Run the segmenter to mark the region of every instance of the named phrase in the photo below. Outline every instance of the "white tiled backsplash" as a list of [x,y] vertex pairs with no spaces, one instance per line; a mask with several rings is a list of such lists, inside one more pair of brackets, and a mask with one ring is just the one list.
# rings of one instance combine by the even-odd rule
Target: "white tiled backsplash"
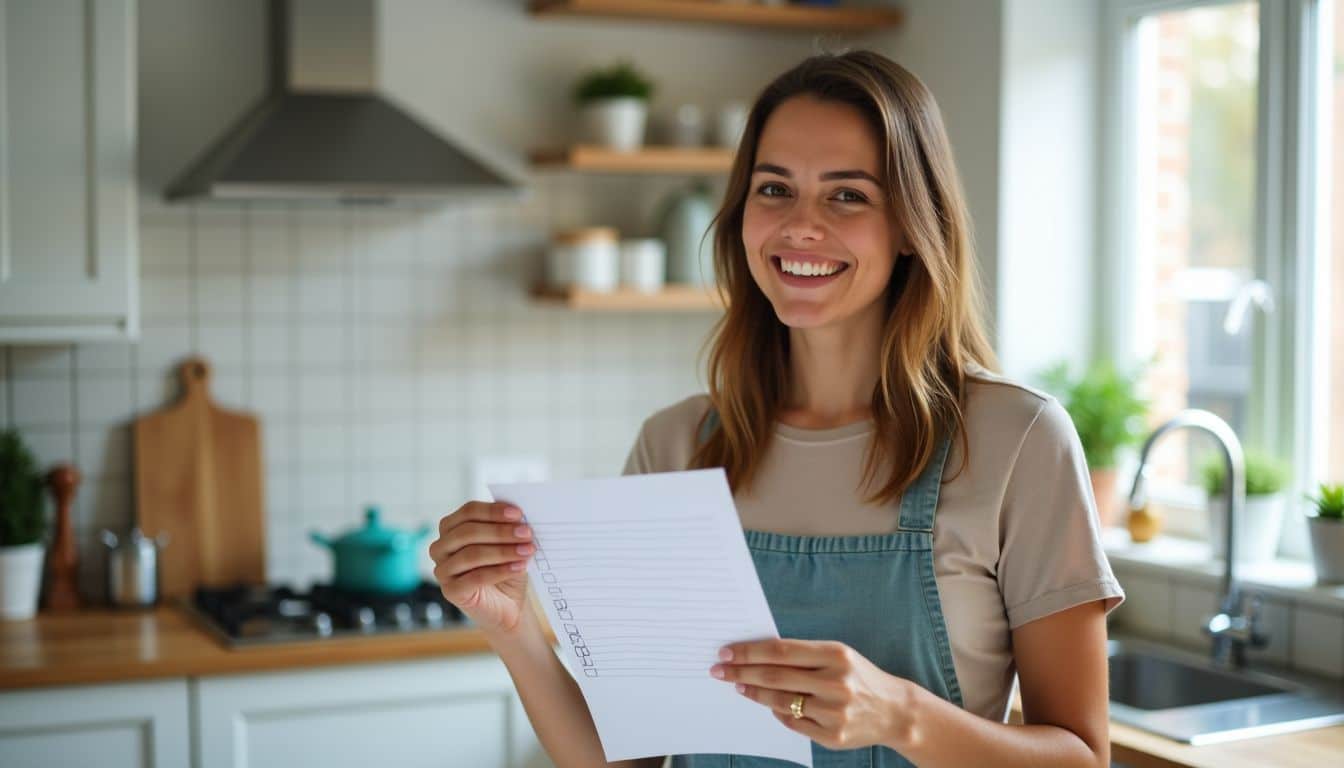
[[269,579],[300,584],[330,577],[329,555],[306,539],[310,528],[336,532],[360,522],[363,503],[378,502],[393,526],[436,520],[466,500],[472,456],[543,453],[555,478],[618,474],[644,416],[703,387],[696,355],[714,320],[712,314],[585,314],[532,304],[525,289],[542,274],[545,245],[552,229],[581,224],[611,224],[627,235],[649,234],[649,215],[668,188],[685,180],[631,180],[562,174],[537,178],[532,196],[521,202],[478,202],[423,209],[177,206],[142,201],[140,238],[143,333],[139,343],[0,348],[0,419],[20,428],[43,464],[72,460],[84,474],[73,516],[84,558],[83,587],[93,597],[102,591],[94,533],[103,527],[124,528],[133,521],[131,419],[177,400],[176,363],[191,354],[203,354],[214,364],[214,398],[223,405],[255,412],[263,425]]
[[[1217,612],[1221,585],[1207,574],[1144,566],[1112,557],[1113,570],[1126,593],[1126,600],[1113,616],[1112,629],[1179,644],[1195,649],[1208,649],[1209,641],[1201,629],[1204,619]],[[1296,669],[1311,674],[1344,679],[1344,614],[1337,602],[1311,598],[1293,599],[1284,590],[1261,594],[1261,627],[1269,636],[1265,648],[1247,650],[1248,659]],[[1255,587],[1247,587],[1245,592],[1256,593]]]

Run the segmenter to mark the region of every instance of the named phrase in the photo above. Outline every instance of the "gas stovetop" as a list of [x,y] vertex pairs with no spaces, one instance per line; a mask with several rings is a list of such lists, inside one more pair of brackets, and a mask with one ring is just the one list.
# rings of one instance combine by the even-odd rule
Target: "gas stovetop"
[[409,593],[393,595],[365,593],[338,589],[329,585],[314,585],[305,592],[285,586],[261,585],[242,585],[226,588],[198,588],[188,603],[189,609],[230,647],[275,643],[441,630],[469,626],[469,622],[458,609],[446,600],[436,584],[426,581]]

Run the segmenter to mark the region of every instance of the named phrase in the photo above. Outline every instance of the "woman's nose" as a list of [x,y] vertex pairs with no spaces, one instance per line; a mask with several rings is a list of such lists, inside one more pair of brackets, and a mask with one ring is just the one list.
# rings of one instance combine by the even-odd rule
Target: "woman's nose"
[[786,240],[799,241],[804,239],[815,240],[821,239],[823,235],[823,230],[814,211],[807,204],[798,204],[793,207],[781,226],[781,234]]

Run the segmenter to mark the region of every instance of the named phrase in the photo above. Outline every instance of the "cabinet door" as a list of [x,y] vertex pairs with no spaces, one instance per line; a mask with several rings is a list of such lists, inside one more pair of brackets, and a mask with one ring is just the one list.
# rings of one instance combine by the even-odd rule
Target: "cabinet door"
[[134,0],[0,0],[0,341],[67,341],[102,338],[133,338],[138,335],[138,306],[135,183],[135,41]]
[[539,747],[503,663],[491,653],[422,661],[335,667],[303,671],[201,678],[195,681],[196,755],[198,768],[291,768],[297,766],[320,766],[324,768],[364,768],[370,765],[396,765],[400,768],[531,768],[551,765]]
[[188,688],[185,679],[165,681],[87,686],[63,686],[37,690],[0,693],[0,766],[7,768],[122,768],[174,768],[189,765]]

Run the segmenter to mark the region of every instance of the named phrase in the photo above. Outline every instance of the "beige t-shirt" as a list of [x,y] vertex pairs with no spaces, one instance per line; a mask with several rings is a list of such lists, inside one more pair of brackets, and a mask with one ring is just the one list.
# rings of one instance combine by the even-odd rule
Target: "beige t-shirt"
[[[1088,473],[1079,438],[1067,412],[1053,397],[977,367],[969,378],[964,413],[971,460],[959,476],[941,487],[934,525],[934,569],[965,709],[998,722],[1007,718],[1016,673],[1010,631],[1026,623],[1079,604],[1104,598],[1108,613],[1125,599],[1104,554]],[[896,528],[900,501],[884,506],[866,505],[858,492],[872,420],[826,429],[804,429],[777,422],[752,492],[733,495],[744,528],[796,535],[857,535],[890,533]],[[658,411],[645,420],[623,474],[685,470],[695,446],[696,427],[711,401],[701,393]],[[945,481],[962,466],[961,441],[953,439],[944,470]]]

